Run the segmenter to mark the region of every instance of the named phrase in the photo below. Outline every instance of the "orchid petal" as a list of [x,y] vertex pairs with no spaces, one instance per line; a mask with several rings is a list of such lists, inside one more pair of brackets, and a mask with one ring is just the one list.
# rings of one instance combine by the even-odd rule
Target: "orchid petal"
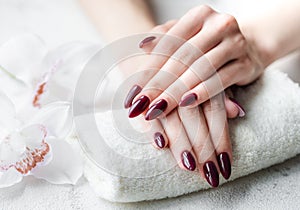
[[0,171],[5,171],[14,166],[16,162],[20,160],[24,153],[26,149],[26,145],[19,133],[15,133],[17,132],[11,134],[4,139],[0,142]]
[[35,98],[38,98],[38,104],[41,105],[56,101],[71,101],[77,81],[84,66],[88,61],[91,56],[95,54],[95,52],[100,48],[96,45],[93,45],[89,43],[79,42],[73,42],[62,46],[48,53],[41,65],[41,69],[47,69],[47,71],[43,77],[36,86],[36,93],[41,89],[42,94],[35,94]]
[[40,125],[34,125],[24,128],[20,133],[16,132],[11,134],[1,142],[0,147],[0,171],[6,171],[11,168],[15,168],[20,174],[24,175],[28,175],[32,169],[38,166],[46,165],[51,161],[52,155],[50,147],[45,141],[46,136],[46,132],[44,127]]
[[31,125],[26,127],[21,130],[20,135],[25,143],[27,147],[32,148],[36,148],[40,146],[45,139],[47,135],[47,133],[46,129],[43,125],[39,124],[34,124],[36,125]]
[[10,169],[4,172],[0,172],[0,188],[2,188],[9,187],[22,181],[23,176],[14,168],[10,168]]
[[14,105],[10,99],[4,93],[0,92],[0,117],[0,139],[2,139],[6,136],[16,127],[18,122],[16,118],[16,114]]
[[75,184],[82,175],[83,173],[83,163],[79,153],[75,152],[72,148],[70,144],[63,140],[53,139],[55,138],[50,138],[46,140],[51,146],[52,154],[53,152],[53,158],[51,162],[47,165],[34,168],[30,173],[37,178],[44,179],[49,182],[55,184]]
[[[32,82],[35,78],[33,77],[39,78],[39,70],[34,67],[42,60],[46,53],[46,47],[44,43],[38,36],[31,34],[26,34],[12,38],[0,47],[0,64],[11,76],[28,84]],[[4,71],[1,72],[3,75]]]
[[72,112],[70,103],[64,102],[55,102],[45,106],[38,110],[37,114],[31,119],[31,124],[40,124],[44,125],[48,132],[49,132],[48,135],[53,136],[57,138],[63,138],[67,136],[70,132],[72,128],[72,123],[73,121],[72,116]]

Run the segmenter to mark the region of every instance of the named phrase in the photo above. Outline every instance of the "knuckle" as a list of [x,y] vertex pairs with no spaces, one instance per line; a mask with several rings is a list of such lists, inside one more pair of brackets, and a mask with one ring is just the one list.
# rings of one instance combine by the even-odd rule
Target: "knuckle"
[[241,34],[239,34],[235,37],[234,42],[241,47],[245,47],[246,43],[246,41],[243,35]]
[[207,13],[211,13],[215,11],[209,6],[207,5],[201,5],[195,8],[195,10],[199,13],[205,13],[203,12]]
[[178,21],[175,19],[171,19],[173,20],[169,20],[163,25],[172,25],[176,23]]
[[152,31],[155,32],[159,33],[163,33],[167,32],[167,26],[165,25],[158,25],[154,27]]
[[235,38],[234,41],[234,45],[237,46],[238,49],[241,49],[238,51],[242,54],[245,54],[247,51],[247,42],[245,38],[242,34],[238,34]]
[[222,14],[223,17],[222,18],[224,22],[222,23],[227,26],[234,24],[238,23],[237,22],[234,16],[227,14]]
[[204,16],[208,16],[210,14],[214,12],[214,11],[210,6],[206,5],[202,5],[195,7],[188,11],[187,15],[191,18],[194,19],[198,19],[199,16],[201,16],[201,18],[204,14]]
[[177,60],[185,65],[191,65],[193,61],[197,58],[202,54],[200,50],[192,44],[189,42],[187,42],[183,45],[175,52],[174,57],[174,58],[179,59]]
[[227,30],[232,29],[237,27],[237,23],[236,19],[232,15],[226,14],[220,14],[219,16],[220,20],[220,24],[218,30],[219,32],[223,32]]
[[248,69],[252,69],[251,66],[252,68],[252,63],[250,58],[247,56],[241,60],[241,64],[245,67],[244,68]]
[[224,105],[223,101],[217,100],[211,100],[206,102],[205,102],[202,107],[203,107],[203,111],[206,113],[216,112],[223,111],[224,111],[225,108]]

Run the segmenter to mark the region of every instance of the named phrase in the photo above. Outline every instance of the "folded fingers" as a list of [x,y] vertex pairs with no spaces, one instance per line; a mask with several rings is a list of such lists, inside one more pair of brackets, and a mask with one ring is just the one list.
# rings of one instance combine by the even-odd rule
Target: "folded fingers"
[[228,125],[225,107],[223,96],[224,98],[224,94],[219,94],[206,102],[202,105],[207,124],[211,137],[215,150],[217,156],[218,164],[221,173],[225,179],[229,179],[231,172],[232,153],[232,149],[230,140],[229,135]]

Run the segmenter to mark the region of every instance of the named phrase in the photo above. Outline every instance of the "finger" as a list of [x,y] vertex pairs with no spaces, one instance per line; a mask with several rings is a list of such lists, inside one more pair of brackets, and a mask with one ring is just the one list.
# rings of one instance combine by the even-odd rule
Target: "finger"
[[181,168],[186,170],[193,171],[196,169],[197,163],[195,158],[195,154],[193,153],[192,148],[184,128],[180,120],[177,110],[175,110],[169,114],[164,121],[162,119],[162,123],[169,140],[169,147],[177,163]]
[[154,120],[150,122],[151,124],[151,129],[149,133],[151,134],[150,138],[153,139],[153,146],[158,149],[163,149],[167,147],[169,142],[168,136],[165,133],[165,131],[160,121],[158,120]]
[[[146,52],[151,52],[152,50],[159,40],[155,34],[160,33],[162,34],[168,32],[168,30],[178,21],[176,20],[171,20],[164,23],[166,24],[156,26],[150,31],[150,35],[140,42],[139,47],[143,49]],[[127,94],[127,96],[124,101],[124,106],[126,109],[130,107],[134,98],[137,94],[141,92],[142,88],[142,86],[141,88],[142,82],[140,85],[136,84],[132,86],[132,87]],[[139,73],[139,75],[137,75],[138,79],[134,79],[139,81],[144,79],[147,78],[147,75],[143,74],[144,73]],[[150,71],[146,71],[146,74],[148,74],[148,78],[149,77],[151,77],[151,69]],[[135,61],[133,61],[133,63],[138,63]],[[144,76],[146,77],[142,79],[143,75]]]
[[[205,6],[201,6],[193,9],[181,18],[165,35],[161,37],[159,42],[157,43],[152,51],[151,56],[145,64],[139,68],[143,70],[143,74],[140,74],[137,79],[137,86],[143,88],[147,83],[160,69],[164,64],[172,55],[185,41],[189,39],[202,28],[203,23],[205,18],[213,12],[209,7]],[[142,95],[139,95],[134,102],[139,99]],[[125,100],[133,102],[133,98],[129,100]],[[158,85],[153,87],[159,87]]]
[[150,53],[159,41],[161,36],[157,36],[157,34],[164,34],[168,32],[178,21],[179,20],[170,20],[163,24],[155,27],[149,32],[148,36],[143,39],[139,44],[139,47],[144,51],[149,53],[149,51]]
[[197,160],[202,177],[206,179],[211,186],[216,187],[219,185],[219,176],[218,163],[216,158],[215,149],[211,139],[204,115],[201,108],[196,107],[189,109],[178,108],[180,117],[192,146]]
[[226,113],[224,103],[224,94],[219,94],[206,102],[202,105],[204,113],[210,134],[217,155],[218,165],[220,170],[222,174],[225,179],[229,179],[231,173],[232,151],[231,143],[230,141]]
[[181,102],[190,100],[191,102],[186,105],[186,107],[193,107],[199,105],[218,94],[228,87],[234,84],[238,81],[243,77],[243,71],[240,69],[247,69],[252,68],[249,64],[245,64],[245,62],[239,60],[235,60],[228,63],[222,67],[214,74],[206,80],[202,82],[189,91],[184,94],[181,99]]
[[[147,96],[152,101],[150,104],[150,108],[146,115],[146,119],[149,120],[153,119],[159,116],[158,113],[164,113],[166,115],[178,105],[178,100],[181,106],[186,106],[193,101],[189,98],[185,98],[185,100],[179,101],[184,93],[207,79],[216,72],[216,70],[223,66],[226,63],[231,60],[238,58],[244,51],[240,50],[236,45],[236,50],[232,50],[231,47],[235,43],[234,39],[227,39],[221,43],[213,49],[208,52],[203,56],[198,59],[188,68],[183,68],[179,70],[178,63],[176,67],[175,65],[166,67],[169,63],[176,63],[175,61],[169,60],[163,67],[149,82],[137,97],[141,95]],[[162,107],[166,110],[157,110],[161,103],[167,104],[167,107]],[[185,72],[175,72],[178,70]],[[184,73],[178,78],[180,73]],[[156,90],[157,91],[153,91],[155,86]]]
[[228,97],[226,94],[225,101],[225,106],[228,119],[229,118],[243,117],[247,114],[246,113],[243,107],[240,105],[238,101],[231,97]]

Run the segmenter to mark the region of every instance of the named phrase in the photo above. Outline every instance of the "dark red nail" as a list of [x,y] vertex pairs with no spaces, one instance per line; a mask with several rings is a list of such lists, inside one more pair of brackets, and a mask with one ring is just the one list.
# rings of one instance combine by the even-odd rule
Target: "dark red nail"
[[125,108],[129,108],[132,104],[132,102],[136,95],[140,93],[142,89],[140,86],[136,85],[134,85],[130,90],[128,93],[126,98],[124,102],[124,106]]
[[156,118],[163,113],[166,109],[168,105],[167,101],[163,99],[160,100],[155,103],[155,104],[150,107],[146,114],[145,119],[148,120],[152,120]]
[[213,187],[218,187],[219,183],[219,175],[217,169],[215,165],[212,161],[209,161],[205,163],[203,167],[204,172],[207,182]]
[[229,178],[231,174],[231,165],[229,157],[229,155],[225,152],[221,153],[220,153],[217,158],[220,170],[222,175],[226,180],[229,179]]
[[190,105],[196,101],[197,99],[197,95],[194,93],[192,93],[186,96],[179,102],[179,106],[184,107]]
[[144,96],[142,96],[130,107],[129,112],[129,118],[132,118],[138,116],[140,114],[149,106],[150,102],[149,98],[148,97],[143,95]]
[[150,36],[148,37],[147,37],[140,42],[139,45],[140,48],[143,48],[144,45],[150,42],[151,42],[155,39],[157,38],[154,36]]
[[196,168],[196,163],[194,158],[192,154],[188,151],[184,151],[182,154],[182,162],[185,168],[191,171],[194,171]]
[[165,146],[165,140],[163,136],[160,132],[156,132],[154,135],[154,140],[156,144],[159,148],[164,148]]
[[239,101],[237,101],[233,98],[229,97],[230,100],[235,104],[239,111],[239,117],[244,117],[246,113],[244,109],[238,102]]

